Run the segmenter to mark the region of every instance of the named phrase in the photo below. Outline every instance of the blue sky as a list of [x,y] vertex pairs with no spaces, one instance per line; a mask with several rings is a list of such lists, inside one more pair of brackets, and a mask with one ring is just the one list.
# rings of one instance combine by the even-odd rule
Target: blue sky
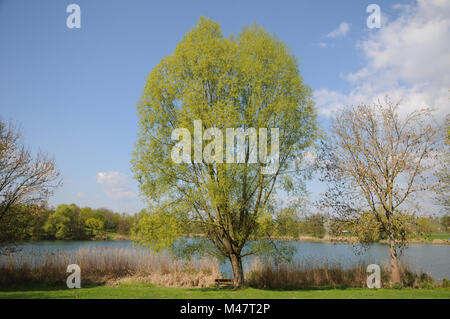
[[[170,54],[186,32],[195,25],[200,16],[210,17],[221,25],[223,34],[237,33],[243,26],[256,22],[285,42],[299,59],[301,75],[314,91],[324,129],[332,111],[344,104],[371,100],[386,93],[406,101],[408,105],[433,104],[441,115],[449,111],[447,90],[450,86],[450,54],[448,42],[450,35],[450,1],[435,0],[425,1],[224,1],[126,1],[48,0],[44,1],[0,0],[0,116],[20,124],[23,129],[26,143],[36,150],[44,150],[55,159],[64,179],[64,185],[49,199],[52,205],[74,202],[82,206],[106,207],[119,211],[135,212],[144,206],[139,200],[137,185],[131,178],[130,161],[137,130],[136,104],[140,97],[147,75],[164,56]],[[377,3],[383,12],[381,29],[368,29],[366,7],[371,3]],[[81,7],[81,29],[68,29],[66,8],[72,2]],[[311,182],[311,191],[315,197],[322,188],[317,182]]]

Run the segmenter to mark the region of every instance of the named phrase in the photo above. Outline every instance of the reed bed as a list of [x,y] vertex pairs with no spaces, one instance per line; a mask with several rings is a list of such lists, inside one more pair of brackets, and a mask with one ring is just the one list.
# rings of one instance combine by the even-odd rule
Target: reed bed
[[[14,253],[4,256],[0,256],[0,287],[37,284],[60,286],[65,284],[69,273],[66,272],[68,264],[79,264],[81,271],[81,285],[115,285],[125,282],[144,282],[167,287],[212,287],[216,278],[223,278],[217,260],[208,258],[175,259],[166,253],[153,254],[150,250],[144,249],[104,247],[84,247],[74,251],[61,250],[57,251],[31,251],[24,253]],[[367,273],[367,264],[358,264],[351,268],[345,268],[339,262],[310,260],[301,262],[297,261],[287,263],[275,264],[269,260],[255,259],[245,275],[246,285],[257,288],[268,289],[292,289],[316,287],[366,287]],[[408,265],[402,265],[402,282],[403,286],[419,288],[437,285],[428,274],[417,274],[409,270]],[[383,286],[390,286],[390,265],[386,263],[381,266],[381,281]]]
[[[358,264],[351,268],[346,268],[337,262],[315,262],[311,261],[282,263],[277,265],[270,261],[262,261],[255,258],[246,277],[246,283],[252,287],[264,289],[294,289],[316,287],[367,287],[367,278],[369,274],[366,271],[368,265],[362,264]],[[409,270],[408,265],[402,265],[402,285],[409,287],[420,288],[434,285],[432,277],[427,274],[417,274]],[[391,286],[391,277],[390,268],[388,264],[381,265],[381,282],[383,287]]]
[[26,254],[11,254],[0,258],[0,286],[6,286],[36,283],[54,285],[64,285],[69,274],[66,271],[68,264],[76,264],[80,266],[81,272],[81,284],[100,284],[113,285],[126,281],[143,281],[158,285],[173,287],[207,287],[213,285],[216,278],[221,278],[221,274],[217,260],[203,258],[199,259],[181,260],[175,259],[165,253],[153,255],[151,251],[126,248],[117,248],[108,247],[104,248],[81,248],[76,251],[31,252]]

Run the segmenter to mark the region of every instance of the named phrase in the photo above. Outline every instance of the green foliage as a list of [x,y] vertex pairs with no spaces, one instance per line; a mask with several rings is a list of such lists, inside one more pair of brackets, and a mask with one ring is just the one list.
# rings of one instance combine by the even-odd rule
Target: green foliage
[[[366,211],[359,215],[355,218],[347,220],[350,226],[351,233],[358,238],[358,241],[365,247],[380,240],[388,238],[386,230],[382,225],[387,225],[386,216],[382,213],[382,209],[380,207],[376,214],[371,211]],[[401,251],[405,246],[410,238],[414,237],[415,231],[414,227],[416,223],[413,215],[400,211],[396,211],[392,219],[392,226],[394,230],[394,236],[396,243],[396,247]]]
[[353,226],[351,220],[347,219],[339,218],[329,218],[327,222],[328,230],[328,234],[332,236],[350,236],[351,234],[351,230]]
[[257,230],[257,236],[260,237],[264,237],[279,236],[280,234],[278,230],[277,223],[278,222],[274,219],[272,214],[266,211],[263,211],[257,218],[255,227]]
[[74,239],[78,237],[80,233],[84,231],[83,227],[80,227],[78,220],[78,215],[80,210],[79,207],[74,204],[69,205],[63,204],[57,207],[54,213],[50,215],[47,221],[44,226],[44,230],[46,231],[48,235],[57,239]]
[[[22,240],[37,240],[48,239],[77,240],[88,239],[89,237],[98,235],[105,231],[117,232],[121,234],[128,235],[133,221],[133,217],[124,213],[122,214],[114,213],[104,209],[96,210],[86,207],[80,209],[77,205],[73,204],[69,205],[65,204],[60,205],[54,210],[43,207],[32,205],[23,205],[19,204],[11,207],[10,213],[6,215],[0,226],[0,242],[16,242]],[[108,214],[118,221],[108,229],[105,228],[108,218]]]
[[325,216],[324,216],[320,214],[313,214],[313,215],[306,217],[306,219],[300,223],[299,231],[301,235],[302,234],[320,238],[324,237],[325,233],[326,233],[325,224]]
[[430,236],[432,234],[433,230],[433,228],[429,219],[425,217],[419,217],[417,220],[417,233],[420,235],[426,236]]
[[[189,229],[202,232],[215,246],[218,252],[225,257],[239,256],[247,242],[272,235],[276,230],[267,214],[272,194],[282,187],[290,193],[302,191],[301,185],[308,173],[298,160],[306,149],[312,145],[317,135],[316,116],[311,89],[305,85],[299,73],[297,60],[283,42],[256,25],[244,28],[238,36],[223,37],[219,25],[209,19],[201,18],[196,26],[185,35],[172,54],[162,59],[149,75],[144,90],[142,98],[137,107],[139,116],[139,130],[136,148],[133,154],[132,167],[142,192],[149,201],[157,203],[165,202],[170,209],[160,207],[141,214],[133,232],[133,238],[142,244],[156,250],[173,247],[175,241]],[[176,164],[172,161],[171,152],[178,141],[171,139],[174,128],[186,128],[194,136],[194,120],[202,120],[203,129],[215,127],[225,135],[225,128],[256,128],[259,140],[259,128],[279,128],[279,167],[276,173],[268,176],[263,174],[260,163],[252,163],[246,158],[245,163],[197,162]],[[260,245],[247,254],[254,253],[267,246]],[[191,160],[194,153],[194,143],[190,142]],[[249,152],[249,142],[246,138],[245,149]]]
[[298,237],[300,230],[299,219],[298,214],[296,210],[292,208],[286,208],[280,210],[277,214],[276,219],[277,233],[281,235],[287,236]]
[[172,213],[159,208],[152,209],[144,210],[138,214],[137,221],[134,225],[131,232],[133,241],[141,246],[147,247],[151,249],[156,253],[161,251],[165,248],[173,246],[177,239],[181,237],[183,228],[181,221]]
[[219,263],[224,264],[226,260],[224,256],[218,252],[216,248],[212,242],[208,239],[204,237],[196,237],[192,238],[179,238],[172,244],[170,252],[174,255],[173,256],[179,259],[188,259],[194,256],[200,257],[203,256],[212,257],[217,259]]
[[126,235],[130,234],[132,224],[134,223],[134,216],[131,216],[125,213],[123,213],[119,215],[119,222],[118,222],[116,231],[120,234]]
[[449,232],[450,230],[450,215],[445,215],[444,217],[443,215],[440,221],[441,225],[442,225],[443,229],[445,232]]
[[403,285],[400,283],[397,283],[393,284],[391,288],[398,290],[399,290],[403,289]]
[[402,271],[401,277],[402,287],[406,287],[427,289],[431,289],[437,286],[433,279],[430,275],[425,273],[417,274],[407,269],[406,269]]
[[441,284],[443,288],[450,288],[450,280],[446,278],[445,277],[442,281],[442,284]]
[[352,223],[351,228],[351,232],[357,236],[359,242],[363,244],[363,245],[368,244],[379,241],[383,237],[382,228],[382,224],[378,221],[376,217],[372,212],[366,211],[361,215],[359,219]]
[[104,221],[100,219],[91,217],[86,220],[85,224],[88,229],[90,233],[90,235],[96,235],[100,234],[103,229],[104,225]]
[[[69,205],[63,204],[58,206],[54,212],[50,214],[43,228],[46,232],[49,238],[72,240],[77,239],[86,239],[93,236],[101,235],[104,231],[117,232],[127,235],[129,233],[132,222],[132,217],[125,214],[114,213],[106,209],[101,209],[95,210],[88,207],[80,208],[74,204]],[[121,232],[119,230],[119,225],[121,225]]]
[[43,222],[45,222],[48,212],[44,207],[34,206],[27,206],[20,204],[12,206],[3,218],[2,223],[0,223],[0,243],[10,243],[18,241],[37,238],[42,234],[42,230],[41,230]]

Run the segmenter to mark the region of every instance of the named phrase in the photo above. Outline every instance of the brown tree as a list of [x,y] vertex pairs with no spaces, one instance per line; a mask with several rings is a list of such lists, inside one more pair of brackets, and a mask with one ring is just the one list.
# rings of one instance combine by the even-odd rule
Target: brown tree
[[438,201],[444,209],[444,213],[447,214],[450,212],[450,113],[446,118],[446,130],[445,145],[443,154],[440,158],[440,167],[436,174],[439,181],[439,186],[435,189],[438,196]]
[[60,173],[56,170],[54,160],[39,152],[34,158],[31,153],[23,144],[20,132],[15,126],[0,119],[0,224],[6,222],[10,214],[14,214],[16,210],[12,209],[16,204],[23,204],[28,205],[44,203],[54,189],[60,185]]
[[327,172],[326,180],[334,182],[334,188],[329,188],[324,201],[341,214],[354,220],[370,212],[388,239],[393,283],[400,283],[400,274],[398,249],[407,245],[406,216],[414,211],[414,201],[420,193],[431,188],[434,184],[429,173],[435,162],[436,150],[440,142],[437,125],[433,121],[431,109],[421,109],[403,116],[399,114],[399,104],[394,104],[386,97],[385,101],[370,105],[362,105],[344,108],[332,118],[330,140],[326,143],[327,155],[324,166]]

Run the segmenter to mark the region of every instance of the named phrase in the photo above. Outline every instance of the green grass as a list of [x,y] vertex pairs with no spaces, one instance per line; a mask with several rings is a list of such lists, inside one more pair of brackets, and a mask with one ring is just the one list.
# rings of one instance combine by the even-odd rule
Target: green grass
[[433,243],[434,240],[447,240],[450,238],[450,234],[446,233],[437,233],[429,235],[424,235],[418,236],[412,239],[411,240],[412,243],[417,242],[417,241],[423,243]]
[[326,288],[322,287],[297,290],[266,290],[250,288],[244,288],[236,291],[232,289],[222,288],[218,289],[214,288],[179,288],[157,287],[152,285],[140,283],[126,283],[119,286],[112,287],[102,286],[88,287],[79,289],[69,289],[65,287],[27,287],[4,289],[0,291],[0,298],[68,298],[97,299],[101,298],[110,299],[124,298],[169,299],[255,299],[263,298],[270,299],[324,299],[328,298],[347,299],[385,298],[389,299],[393,298],[398,299],[420,299],[437,298],[450,299],[450,288],[416,289],[405,288],[401,289],[393,289],[389,288],[379,289],[355,288]]
[[450,238],[450,234],[433,234],[429,236],[430,241],[431,240],[438,239],[445,239],[443,240]]

